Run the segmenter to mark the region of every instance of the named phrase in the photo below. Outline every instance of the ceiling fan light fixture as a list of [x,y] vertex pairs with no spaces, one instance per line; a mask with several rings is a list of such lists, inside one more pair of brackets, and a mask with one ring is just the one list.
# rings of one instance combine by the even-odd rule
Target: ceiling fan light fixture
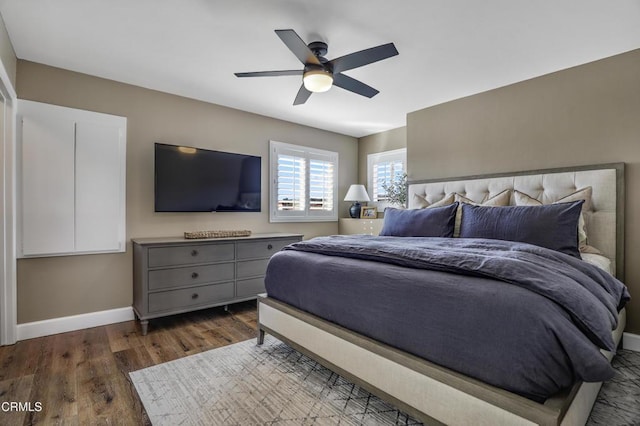
[[304,86],[308,91],[313,92],[326,92],[332,87],[333,83],[333,76],[328,72],[323,69],[312,69],[304,72],[303,77],[303,82]]
[[298,76],[302,73],[303,81],[294,100],[293,105],[300,105],[305,103],[313,93],[326,92],[334,85],[340,88],[368,98],[371,98],[379,93],[379,91],[343,73],[345,71],[360,67],[398,55],[398,51],[393,43],[388,43],[341,56],[332,60],[325,58],[328,49],[327,42],[317,41],[306,44],[293,29],[276,29],[276,34],[288,48],[305,67],[301,70],[283,70],[234,73],[238,77],[262,77],[285,76]]

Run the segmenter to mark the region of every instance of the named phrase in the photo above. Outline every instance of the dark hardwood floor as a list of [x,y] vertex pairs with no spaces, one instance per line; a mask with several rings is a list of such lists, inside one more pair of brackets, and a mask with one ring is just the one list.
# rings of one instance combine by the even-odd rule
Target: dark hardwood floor
[[[63,424],[75,425],[106,424],[142,425],[150,423],[129,377],[128,372],[256,337],[256,301],[229,305],[227,312],[221,307],[158,319],[150,321],[148,334],[142,337],[138,323],[132,321],[22,341],[14,345],[0,347],[0,402],[30,402],[32,411],[5,411],[6,403],[0,411],[0,425]],[[36,402],[42,403],[42,411],[37,411]]]

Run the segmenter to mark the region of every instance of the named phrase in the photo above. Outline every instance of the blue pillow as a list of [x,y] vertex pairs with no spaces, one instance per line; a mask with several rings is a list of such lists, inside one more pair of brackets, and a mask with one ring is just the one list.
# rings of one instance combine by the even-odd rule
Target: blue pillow
[[578,222],[584,200],[571,203],[561,203],[538,206],[512,206],[498,207],[476,206],[462,203],[462,217],[460,231],[460,238],[481,238],[505,240],[528,243],[554,250],[580,258],[578,243]]
[[454,203],[443,207],[403,210],[405,209],[386,208],[384,212],[384,220],[383,227],[379,235],[384,236],[417,237],[452,237],[453,235],[456,214],[458,203]]

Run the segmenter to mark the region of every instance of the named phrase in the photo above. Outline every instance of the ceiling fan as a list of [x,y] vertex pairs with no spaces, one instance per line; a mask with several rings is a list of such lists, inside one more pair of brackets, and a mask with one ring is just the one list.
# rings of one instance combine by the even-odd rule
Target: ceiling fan
[[324,56],[327,52],[328,45],[320,41],[311,42],[307,46],[294,30],[290,29],[274,30],[280,38],[291,51],[304,65],[304,70],[288,70],[234,73],[238,77],[261,77],[302,75],[303,82],[294,101],[293,105],[304,104],[313,92],[326,92],[334,85],[357,94],[370,98],[376,95],[379,91],[349,76],[342,74],[342,72],[359,67],[395,56],[398,52],[393,43],[386,44],[356,52],[328,61]]

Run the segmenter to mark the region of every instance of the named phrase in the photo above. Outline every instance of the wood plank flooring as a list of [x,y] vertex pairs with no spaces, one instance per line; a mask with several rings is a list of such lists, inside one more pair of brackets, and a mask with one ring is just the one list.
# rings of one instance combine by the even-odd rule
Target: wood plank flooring
[[[158,319],[150,321],[148,334],[142,337],[138,323],[132,321],[22,341],[14,345],[0,347],[0,402],[31,402],[32,411],[0,411],[0,425],[62,424],[67,425],[141,425],[150,424],[143,407],[129,378],[128,372],[256,337],[257,314],[255,301],[229,305],[227,312],[221,307]],[[42,404],[42,411],[36,411],[34,405],[37,401]]]

